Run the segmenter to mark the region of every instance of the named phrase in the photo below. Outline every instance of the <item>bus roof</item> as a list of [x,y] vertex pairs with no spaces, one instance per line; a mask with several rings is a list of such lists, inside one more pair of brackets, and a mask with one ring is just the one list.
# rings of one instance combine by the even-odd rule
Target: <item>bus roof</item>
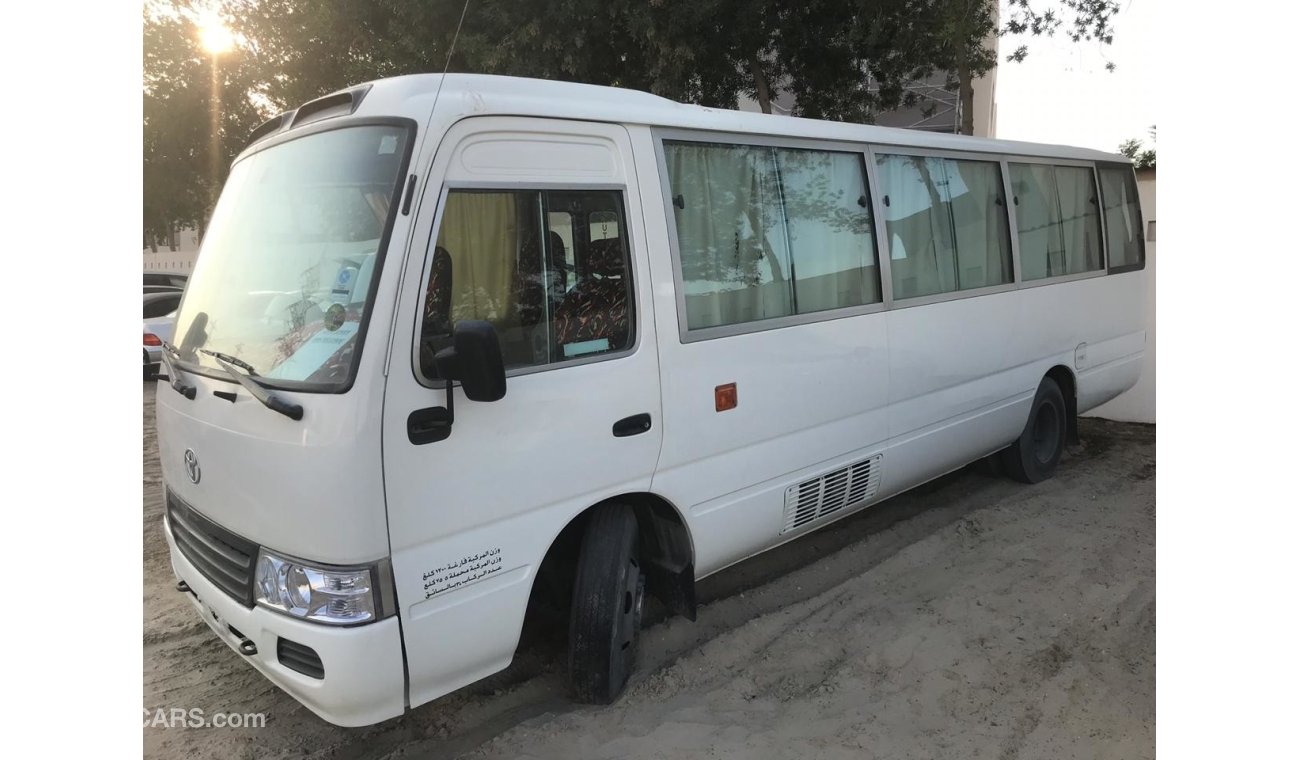
[[436,94],[440,121],[478,115],[508,115],[559,118],[760,135],[792,137],[923,148],[1130,163],[1124,155],[1084,148],[956,135],[721,109],[681,103],[637,90],[557,81],[477,74],[446,74],[418,74],[371,81],[356,114],[376,115],[408,113],[422,105],[426,115]]

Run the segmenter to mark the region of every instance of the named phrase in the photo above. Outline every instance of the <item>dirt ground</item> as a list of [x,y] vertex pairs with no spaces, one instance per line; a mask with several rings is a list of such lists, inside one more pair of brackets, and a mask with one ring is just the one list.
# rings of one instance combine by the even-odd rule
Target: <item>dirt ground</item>
[[327,725],[268,682],[211,634],[174,587],[161,528],[161,483],[153,425],[154,384],[144,384],[144,707],[266,714],[265,728],[144,728],[144,757],[288,758],[1150,758],[1155,752],[1155,428],[1083,419],[1081,445],[1068,452],[1055,479],[1032,487],[1004,480],[975,465],[701,582],[698,622],[652,615],[642,635],[639,667],[621,700],[606,708],[570,705],[564,697],[559,639],[553,631],[529,635],[509,670],[390,721],[360,730]]

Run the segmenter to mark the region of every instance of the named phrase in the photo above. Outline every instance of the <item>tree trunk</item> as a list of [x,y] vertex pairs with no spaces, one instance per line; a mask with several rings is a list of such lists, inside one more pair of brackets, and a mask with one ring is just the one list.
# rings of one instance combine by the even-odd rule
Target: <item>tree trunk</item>
[[766,114],[772,114],[771,101],[769,88],[767,80],[762,70],[762,63],[758,53],[751,58],[751,72],[754,79],[757,99],[762,112]]
[[959,110],[961,118],[960,125],[960,133],[964,135],[974,135],[974,112],[973,103],[974,99],[973,84],[970,68],[966,56],[962,54],[958,56],[957,71],[959,82]]

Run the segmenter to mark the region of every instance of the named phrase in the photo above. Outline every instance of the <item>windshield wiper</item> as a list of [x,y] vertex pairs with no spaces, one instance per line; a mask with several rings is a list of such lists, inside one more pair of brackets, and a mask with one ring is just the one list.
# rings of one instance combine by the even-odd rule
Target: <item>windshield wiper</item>
[[191,383],[184,382],[182,374],[172,361],[169,354],[174,354],[179,358],[179,351],[167,341],[160,341],[163,349],[161,357],[168,370],[168,380],[171,387],[189,400],[193,400],[196,396],[196,387]]
[[245,374],[237,371],[232,363],[216,352],[203,350],[213,356],[220,366],[255,398],[265,406],[294,420],[301,420],[303,416],[303,409],[301,405],[287,401],[268,391],[266,387],[254,379],[256,373],[253,368],[240,360],[240,366],[244,367],[251,374]]
[[234,356],[221,352],[200,348],[199,351],[230,364],[241,368],[247,371],[250,376],[257,377],[258,374],[252,365]]

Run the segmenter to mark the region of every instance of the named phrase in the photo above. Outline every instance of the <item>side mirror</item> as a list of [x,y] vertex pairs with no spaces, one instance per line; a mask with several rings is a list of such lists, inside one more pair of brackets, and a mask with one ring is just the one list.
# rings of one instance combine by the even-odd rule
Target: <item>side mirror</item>
[[450,381],[459,380],[468,400],[491,403],[504,398],[506,391],[506,381],[503,360],[496,331],[489,322],[478,320],[466,320],[456,323],[453,332],[453,345],[439,351],[433,358],[440,377]]
[[454,381],[459,380],[467,398],[473,401],[490,402],[499,400],[505,396],[506,384],[503,359],[495,329],[487,321],[467,320],[456,323],[452,336],[452,345],[437,351],[433,359],[439,377],[446,382],[446,406],[421,409],[412,412],[408,417],[408,438],[414,444],[420,445],[444,440],[450,436],[454,418]]

